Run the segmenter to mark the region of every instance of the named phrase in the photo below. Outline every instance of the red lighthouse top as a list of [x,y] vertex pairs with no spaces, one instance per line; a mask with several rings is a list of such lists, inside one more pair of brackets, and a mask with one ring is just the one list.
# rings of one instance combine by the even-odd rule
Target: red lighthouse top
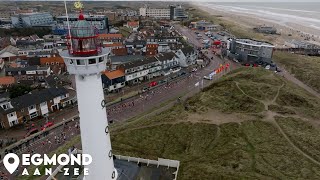
[[101,48],[100,44],[98,40],[98,34],[95,27],[93,27],[90,23],[86,21],[84,16],[80,10],[80,12],[79,17],[77,22],[71,27],[67,38],[68,40],[68,44],[69,54],[73,55],[74,56],[91,56],[99,54],[101,52]]

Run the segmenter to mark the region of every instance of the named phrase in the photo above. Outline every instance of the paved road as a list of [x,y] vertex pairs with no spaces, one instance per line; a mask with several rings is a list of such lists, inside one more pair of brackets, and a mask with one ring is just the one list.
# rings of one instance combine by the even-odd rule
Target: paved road
[[[147,111],[152,110],[157,107],[163,103],[173,99],[191,92],[194,93],[198,92],[202,86],[206,86],[208,84],[212,82],[212,81],[203,80],[203,76],[208,74],[219,67],[219,66],[226,61],[220,59],[216,57],[209,51],[209,53],[205,55],[209,58],[207,59],[212,59],[207,67],[200,69],[196,72],[194,72],[189,76],[184,78],[155,88],[156,89],[151,90],[131,99],[122,101],[122,102],[113,105],[106,108],[108,115],[108,120],[116,122],[123,122],[142,113]],[[65,129],[62,127],[56,129],[44,139],[40,140],[37,140],[33,143],[27,148],[20,150],[19,153],[24,153],[34,151],[34,153],[47,154],[52,151],[56,149],[60,146],[65,142],[76,135],[80,132],[78,128],[75,127],[76,123],[79,123],[77,119],[69,124],[70,128],[69,127]],[[60,120],[64,118],[66,119],[73,116],[78,114],[77,107],[75,107],[59,117]],[[182,33],[186,35],[190,35],[193,33],[186,29],[181,29]],[[60,141],[61,144],[55,143],[55,136],[62,138]],[[2,165],[0,171],[8,174]],[[62,137],[65,136],[60,134],[65,130],[66,141]],[[215,77],[216,78],[222,77],[223,72]],[[9,179],[14,179],[15,174],[11,176],[10,175]],[[22,167],[19,167],[19,174],[21,174]],[[232,64],[229,70],[235,68]],[[199,82],[200,85],[196,87],[195,84]],[[197,46],[201,43],[197,42],[199,43],[194,46]]]

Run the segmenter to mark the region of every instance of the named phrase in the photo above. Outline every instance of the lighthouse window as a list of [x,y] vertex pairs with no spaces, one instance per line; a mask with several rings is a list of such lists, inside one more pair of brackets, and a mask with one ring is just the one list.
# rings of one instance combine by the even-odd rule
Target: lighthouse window
[[90,59],[88,60],[89,64],[96,64],[96,59]]
[[77,65],[85,65],[85,61],[83,60],[77,60]]

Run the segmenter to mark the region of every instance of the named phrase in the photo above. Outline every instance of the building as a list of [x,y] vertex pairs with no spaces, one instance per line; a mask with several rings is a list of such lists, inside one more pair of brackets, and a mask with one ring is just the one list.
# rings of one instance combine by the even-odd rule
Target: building
[[[173,14],[171,13],[171,17],[170,19],[173,20],[183,20],[188,19],[188,17],[185,12],[184,7],[183,9],[181,5],[180,5],[176,7],[172,6],[174,7],[170,6],[170,8],[171,12],[173,11]],[[172,16],[173,15],[173,18]]]
[[17,48],[11,45],[8,46],[0,51],[0,58],[1,58],[8,61],[13,60],[19,55],[19,48]]
[[59,54],[63,57],[69,73],[75,76],[77,99],[80,119],[81,141],[83,152],[91,155],[92,159],[94,159],[91,164],[83,166],[90,170],[90,174],[84,177],[89,180],[100,179],[114,180],[118,178],[118,173],[115,168],[111,146],[110,134],[106,111],[105,106],[106,108],[107,103],[104,99],[104,94],[102,86],[101,72],[105,71],[106,67],[106,61],[110,52],[110,49],[102,48],[97,38],[97,31],[95,31],[95,27],[86,20],[84,15],[80,12],[80,14],[74,25],[71,29],[71,33],[68,37],[69,43],[73,45]]
[[292,48],[296,48],[311,49],[320,49],[320,46],[315,44],[313,44],[309,42],[305,41],[291,40],[292,41],[287,41],[286,40],[285,45]]
[[187,67],[191,65],[196,64],[196,61],[198,57],[198,53],[192,48],[194,47],[187,47],[180,49],[175,53],[177,57],[177,61],[178,61],[180,66],[183,67]]
[[189,26],[191,29],[205,31],[219,31],[223,28],[219,25],[213,24],[210,22],[204,21],[206,20],[200,20],[202,21],[192,22],[191,22]]
[[[155,73],[161,70],[161,65],[159,61],[154,57],[148,57],[141,60],[134,61],[121,65],[121,69],[123,69],[125,73],[125,76],[126,84],[131,85],[136,84],[142,81],[151,79],[152,78],[158,73]],[[161,75],[160,71],[157,75]],[[151,74],[148,76],[149,72]]]
[[41,39],[36,35],[30,35],[32,36],[22,37],[15,37],[17,38],[11,37],[10,39],[11,45],[21,48],[19,47],[34,46],[35,46],[43,42],[43,39]]
[[178,56],[173,52],[170,52],[166,53],[161,53],[155,56],[156,59],[160,62],[161,68],[161,73],[159,74],[164,75],[171,74],[174,68],[179,67]]
[[60,52],[64,49],[66,48],[63,43],[61,45],[60,43],[46,42],[47,43],[42,43],[42,47],[32,48],[33,49],[29,48],[19,49],[18,52],[19,56],[27,56],[28,58],[33,57],[52,57],[56,54]]
[[155,8],[143,7],[145,8],[141,8],[139,9],[140,15],[140,16],[145,17],[147,17],[159,19],[170,19],[170,8],[162,8],[164,9],[159,8]]
[[3,69],[5,64],[4,59],[0,59],[0,71]]
[[277,29],[275,27],[265,26],[261,26],[254,28],[255,31],[260,33],[269,34],[275,34],[277,33]]
[[54,23],[53,18],[53,16],[49,13],[44,12],[42,13],[24,13],[16,14],[11,16],[11,20],[14,27],[20,27],[18,28],[28,27],[47,26],[49,26],[53,24]]
[[139,27],[139,21],[129,21],[124,25],[134,31],[138,31],[137,30]]
[[103,88],[109,92],[111,92],[120,91],[124,86],[125,88],[125,73],[122,71],[124,70],[117,69],[119,70],[110,71],[106,71],[102,74],[102,78]]
[[107,16],[108,20],[111,21],[112,21],[116,20],[117,14],[116,12],[108,11],[104,11],[102,12],[98,12],[95,14],[99,15],[103,15]]
[[146,47],[146,51],[145,55],[148,56],[153,56],[157,54],[158,52],[159,44],[147,44]]
[[128,55],[128,51],[126,47],[116,47],[118,48],[114,48],[111,50],[112,54],[112,55],[117,56],[123,56]]
[[45,78],[50,75],[50,67],[29,66],[28,66],[26,67],[10,68],[6,68],[5,71],[6,76],[10,76],[15,77],[18,82],[21,80],[38,81],[44,81]]
[[122,34],[99,34],[98,37],[103,44],[106,44],[112,42],[122,42],[124,39]]
[[116,70],[119,65],[125,64],[131,62],[142,60],[146,57],[144,56],[143,56],[139,54],[140,55],[134,55],[118,56],[111,56],[107,57],[109,58],[107,63],[111,65],[110,69],[112,70]]
[[48,88],[50,89],[45,89],[37,91],[33,91],[27,94],[11,99],[7,99],[0,103],[0,121],[1,127],[7,129],[11,127],[16,125],[21,124],[37,117],[46,117],[50,113],[58,110],[69,104],[68,99],[69,95],[67,90],[63,88]]
[[66,66],[62,57],[58,56],[53,56],[55,57],[40,58],[40,65],[44,67],[50,67],[51,70],[55,69],[55,67],[59,67],[57,68],[61,71],[55,73],[55,74],[59,74],[66,71]]
[[14,77],[10,76],[3,76],[5,77],[0,77],[0,88],[5,88],[9,87],[14,84],[16,83],[16,81]]
[[147,37],[147,44],[158,44],[158,52],[168,52],[172,50],[178,49],[180,47],[177,45],[181,44],[179,40],[180,38],[181,37],[171,36],[159,36],[157,37],[153,36],[151,37]]
[[248,63],[256,63],[261,62],[265,63],[270,64],[272,60],[274,46],[271,44],[265,42],[257,41],[249,39],[229,39],[227,43],[227,48],[229,56],[230,57],[235,59],[239,61],[239,62]]
[[[109,29],[109,24],[107,16],[103,15],[84,15],[85,18],[87,22],[88,22],[93,26],[99,30],[99,33],[107,33]],[[60,16],[56,17],[56,19],[57,22],[60,27],[62,26],[66,30],[68,26],[67,21],[67,17],[65,16]],[[71,27],[72,27],[77,23],[78,19],[77,15],[73,14],[69,14],[69,22]]]

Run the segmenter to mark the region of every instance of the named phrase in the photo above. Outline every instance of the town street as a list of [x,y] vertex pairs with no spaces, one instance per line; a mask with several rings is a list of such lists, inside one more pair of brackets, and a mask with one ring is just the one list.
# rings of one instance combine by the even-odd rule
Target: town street
[[[215,76],[212,81],[206,80],[202,78],[212,72],[225,62],[225,60],[220,59],[213,55],[210,49],[205,55],[210,62],[205,68],[200,68],[195,72],[193,72],[181,79],[177,78],[169,83],[165,83],[140,95],[127,99],[107,107],[106,108],[108,115],[108,120],[115,123],[124,122],[144,112],[148,112],[158,107],[165,102],[168,102],[174,100],[187,94],[190,96],[200,91],[201,88],[209,85],[228,71],[229,71],[237,66],[232,63],[230,68]],[[79,124],[77,118],[66,126],[62,126],[51,131],[51,133],[44,139],[36,140],[26,149],[20,150],[19,153],[45,153],[47,154],[62,145],[80,132],[77,128]],[[53,121],[57,124],[63,120],[78,115],[77,107],[73,107],[75,108],[69,109],[59,116],[59,118],[51,119]],[[187,36],[196,47],[201,47],[201,44],[188,29],[181,28],[180,31],[183,35]],[[9,174],[1,165],[0,171],[5,173],[8,179],[14,179],[15,173],[10,177]],[[66,136],[64,141],[64,136],[61,132],[65,132]],[[55,139],[59,136],[59,144]],[[199,86],[195,86],[198,82]],[[94,124],[94,119],[91,120]],[[22,167],[18,170],[21,171]],[[16,174],[22,174],[20,172]]]

